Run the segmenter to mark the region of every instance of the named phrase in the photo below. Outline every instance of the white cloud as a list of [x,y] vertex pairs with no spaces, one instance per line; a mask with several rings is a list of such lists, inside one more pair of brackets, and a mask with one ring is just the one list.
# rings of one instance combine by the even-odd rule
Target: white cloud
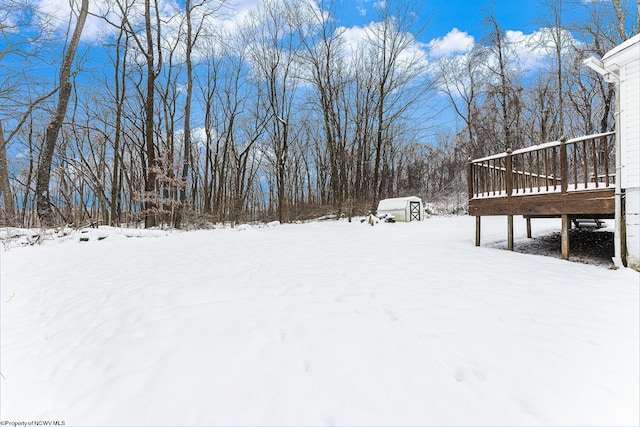
[[[196,13],[206,13],[207,26],[232,32],[237,31],[245,21],[250,12],[256,9],[264,0],[237,0],[221,7],[218,1],[206,2],[196,9]],[[67,31],[71,15],[70,0],[34,0],[34,6],[43,14],[42,25],[50,25],[58,31]],[[170,39],[179,26],[171,21],[179,22],[181,17],[184,13],[184,6],[175,0],[158,0],[159,15],[165,23],[164,34]],[[103,19],[90,15],[86,21],[82,36],[82,40],[90,43],[99,41],[115,33],[117,29]],[[89,9],[91,14],[106,16],[115,24],[119,24],[121,13],[116,3],[112,0],[90,0]],[[142,0],[122,1],[131,5],[128,17],[134,28],[142,26],[144,4]],[[74,13],[72,24],[72,30],[79,7],[80,0],[72,0]]]
[[[34,5],[40,13],[41,25],[47,25],[50,29],[60,32],[73,31],[75,21],[80,9],[80,0],[35,0]],[[104,16],[118,25],[120,12],[113,0],[89,0],[89,10],[90,14],[86,19],[81,38],[85,42],[96,42],[111,34],[115,33],[116,29],[99,16]],[[177,5],[170,0],[159,0],[160,16],[167,17],[177,12]],[[143,18],[143,2],[134,2],[128,15],[134,21]]]
[[[468,39],[466,43],[455,43],[455,40],[465,40],[457,35],[453,37],[449,37],[454,31],[437,40],[436,53],[440,55],[436,61],[432,63],[432,72],[443,77],[439,82],[441,90],[453,91],[454,96],[464,93],[470,84],[468,73],[470,69],[476,76],[476,80],[482,78],[497,79],[494,71],[497,67],[497,59],[495,53],[490,50],[485,50],[480,57],[474,58],[471,49],[475,46]],[[523,75],[534,72],[548,73],[552,71],[557,36],[554,29],[542,28],[529,34],[515,30],[509,30],[505,32],[505,42],[503,46],[510,72],[517,73]],[[560,37],[565,55],[570,55],[569,47],[580,43],[567,30],[561,30]],[[433,41],[428,44],[433,48],[430,53],[434,58]],[[444,49],[449,45],[451,49]],[[445,43],[448,38],[450,43]]]
[[[504,49],[511,66],[516,66],[518,70],[525,73],[546,67],[548,62],[555,54],[556,38],[555,30],[550,28],[543,28],[528,34],[518,30],[509,30],[505,32],[506,41]],[[455,28],[441,38],[436,38],[428,43],[430,58],[441,60],[454,60],[459,57],[462,61],[475,45],[474,37]],[[580,43],[566,30],[561,30],[560,37],[565,53],[569,47]],[[490,56],[487,61],[492,61]]]
[[375,2],[374,1],[373,7],[377,9],[385,9],[387,5],[386,0],[380,0]]
[[[379,22],[372,22],[366,26],[342,27],[337,30],[343,39],[343,46],[346,59],[350,61],[360,53],[365,52],[371,46],[371,41],[376,39],[381,34],[380,28],[383,24]],[[426,70],[428,65],[427,52],[428,46],[416,40],[412,33],[402,33],[400,36],[405,46],[397,59],[397,66],[401,69]]]
[[475,42],[474,37],[465,32],[458,30],[458,28],[454,28],[443,37],[431,40],[428,44],[430,56],[438,58],[441,57],[449,57],[456,55],[463,54],[467,52],[474,46]]
[[359,48],[367,39],[367,29],[364,27],[355,26],[350,28],[342,27],[338,29],[344,42],[345,53],[350,57],[354,57]]
[[[521,31],[506,31],[506,37],[510,47],[511,53],[520,63],[524,71],[530,71],[539,68],[555,54],[557,34],[555,34],[556,29],[548,28],[542,28],[530,34],[525,34]],[[579,42],[573,38],[572,34],[566,30],[562,30],[559,34],[559,39],[564,50],[579,43]]]

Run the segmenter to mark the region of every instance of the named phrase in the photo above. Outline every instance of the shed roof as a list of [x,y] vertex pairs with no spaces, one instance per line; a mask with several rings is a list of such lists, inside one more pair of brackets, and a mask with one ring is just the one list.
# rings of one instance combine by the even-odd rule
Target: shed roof
[[384,199],[379,202],[378,209],[383,211],[388,210],[398,210],[405,209],[408,202],[412,201],[417,202],[422,202],[421,199],[415,196],[411,196],[407,197],[402,197],[396,198]]

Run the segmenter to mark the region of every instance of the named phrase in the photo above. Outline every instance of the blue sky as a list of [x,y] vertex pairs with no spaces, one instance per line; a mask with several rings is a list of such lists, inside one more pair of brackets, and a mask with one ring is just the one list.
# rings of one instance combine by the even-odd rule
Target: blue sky
[[[505,30],[518,30],[526,33],[531,32],[543,26],[540,19],[544,12],[544,5],[548,0],[418,0],[413,3],[421,20],[430,20],[421,40],[424,44],[435,38],[442,38],[455,27],[479,40],[483,32],[483,21],[487,10],[494,9],[498,21]],[[364,26],[375,20],[375,4],[381,0],[337,0],[340,9],[338,19],[343,27]],[[66,27],[69,14],[69,0],[34,0],[43,10],[58,16],[60,25]],[[243,16],[243,11],[252,9],[261,0],[231,0],[229,10]],[[97,36],[98,27],[104,27],[104,23],[98,24],[96,18],[89,18],[85,31],[85,37],[92,38]],[[569,21],[572,14],[579,13],[574,1],[565,0],[565,14]],[[184,1],[181,0],[159,0],[169,8]],[[108,0],[95,0],[90,3],[92,11],[96,11],[97,5],[108,2]]]
[[[425,0],[416,2],[422,20],[428,20],[429,24],[420,40],[426,43],[435,38],[442,38],[454,28],[469,34],[477,41],[481,39],[484,31],[483,21],[488,11],[493,7],[497,20],[505,30],[521,31],[525,33],[530,33],[544,26],[540,17],[545,14],[544,0]],[[342,4],[345,15],[345,27],[352,23],[356,25],[364,25],[375,19],[374,0],[343,0]],[[570,21],[580,12],[577,6],[564,5],[566,21]],[[360,13],[363,8],[368,12],[363,17]]]
[[[475,43],[480,43],[486,30],[484,20],[490,10],[494,11],[497,20],[515,46],[521,59],[525,61],[525,71],[535,69],[546,55],[540,48],[540,28],[547,26],[542,18],[549,13],[545,6],[550,0],[418,0],[411,3],[422,22],[428,21],[428,25],[417,41],[415,48],[424,51],[429,61],[434,61],[443,56],[463,55]],[[386,0],[335,0],[337,4],[336,20],[339,25],[345,28],[351,42],[356,42],[365,32],[366,27],[377,20],[375,3]],[[262,0],[230,0],[226,10],[226,17],[216,21],[212,24],[233,28]],[[69,23],[69,0],[33,0],[42,10],[57,17],[58,29],[63,37]],[[83,40],[94,46],[100,44],[104,31],[114,31],[104,21],[91,16],[84,27]],[[602,1],[610,8],[610,0],[563,0],[563,23],[569,24],[585,12],[580,3]],[[166,16],[179,15],[180,4],[184,5],[184,0],[158,0]],[[43,74],[43,81],[55,77],[56,63],[52,68],[45,64],[39,64],[40,69],[36,72]],[[107,4],[113,4],[113,0],[91,0],[90,7],[94,13]],[[89,55],[98,60],[102,50],[91,47]],[[84,64],[85,69],[100,69],[101,65],[93,62]],[[327,5],[331,0],[306,0]],[[19,57],[14,57],[13,65],[21,66]],[[171,27],[164,27],[164,36],[171,32]],[[217,0],[211,0],[210,4],[218,4]],[[5,59],[3,65],[9,65]],[[138,1],[138,8],[143,3]]]
[[[518,31],[525,35],[531,35],[545,25],[543,18],[548,13],[544,5],[554,0],[418,0],[410,3],[422,22],[428,21],[425,31],[420,35],[418,41],[426,46],[435,40],[450,43],[464,43],[460,36],[465,34],[467,43],[480,43],[485,32],[484,20],[489,10],[493,10],[498,22],[504,30]],[[335,0],[337,4],[337,20],[339,25],[348,28],[363,28],[377,20],[375,9],[376,4],[386,0]],[[237,25],[261,0],[227,0],[226,17],[215,23],[230,27]],[[66,31],[69,19],[69,0],[32,0],[44,11],[56,16],[60,31]],[[579,3],[604,2],[610,7],[610,0],[563,0],[563,23],[568,24],[576,19],[578,14],[585,14],[584,8]],[[87,21],[83,35],[85,41],[96,42],[102,38],[102,33],[110,27],[105,22],[91,16]],[[167,17],[176,14],[185,0],[158,0]],[[113,4],[113,0],[91,0],[92,13],[104,8],[104,4]],[[332,0],[307,0],[328,5]],[[446,38],[456,28],[458,38]],[[214,5],[218,4],[218,0],[211,0],[209,4]]]
[[[429,1],[429,8],[433,8],[433,14],[427,32],[439,37],[447,33],[454,27],[473,36],[477,39],[481,38],[483,27],[483,20],[491,6],[489,1],[447,0],[449,1]],[[494,2],[497,19],[505,29],[526,31],[533,28],[531,21],[533,17],[532,10],[536,9],[537,1],[525,0],[503,0]]]

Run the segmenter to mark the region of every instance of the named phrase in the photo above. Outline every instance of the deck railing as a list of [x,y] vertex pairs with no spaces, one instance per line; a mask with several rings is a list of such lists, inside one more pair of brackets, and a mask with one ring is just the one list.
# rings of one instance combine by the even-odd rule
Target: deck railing
[[467,170],[469,198],[498,197],[556,192],[564,193],[574,191],[614,187],[615,167],[614,145],[615,131],[565,140],[556,141],[498,154],[470,161]]

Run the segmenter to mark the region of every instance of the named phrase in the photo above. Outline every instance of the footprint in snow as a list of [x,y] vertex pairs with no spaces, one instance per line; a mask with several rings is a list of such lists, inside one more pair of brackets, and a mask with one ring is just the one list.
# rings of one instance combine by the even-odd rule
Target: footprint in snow
[[389,319],[390,320],[393,322],[399,321],[398,320],[398,318],[393,311],[389,310],[385,310],[385,313]]

